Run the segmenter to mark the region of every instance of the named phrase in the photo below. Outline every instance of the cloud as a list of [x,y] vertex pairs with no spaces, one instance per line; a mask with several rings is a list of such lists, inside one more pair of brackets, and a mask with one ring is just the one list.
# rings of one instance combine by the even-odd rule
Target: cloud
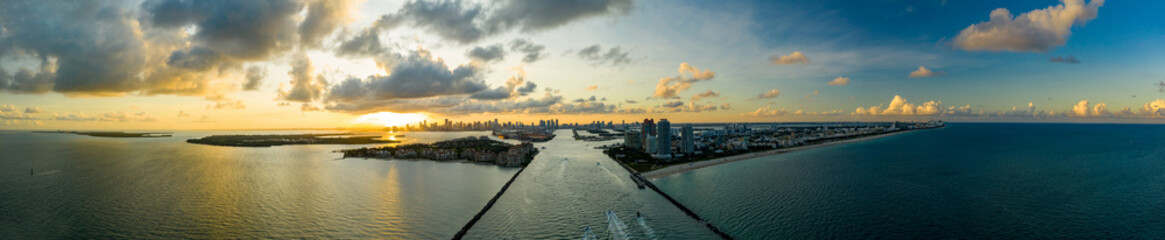
[[1060,56],[1049,58],[1049,62],[1075,64],[1080,63],[1080,61],[1072,55],[1067,56],[1069,57],[1062,57]]
[[0,70],[0,88],[9,92],[41,94],[53,91],[70,94],[94,93],[99,94],[113,94],[138,90],[146,86],[137,76],[146,64],[144,44],[137,34],[136,21],[130,13],[111,3],[99,2],[61,2],[49,3],[34,0],[24,1],[5,1],[5,7],[0,8],[0,23],[4,33],[0,35],[0,58],[25,59],[36,59],[40,66],[35,69],[19,68],[13,76]]
[[668,101],[661,105],[662,107],[669,108],[679,107],[684,105],[685,104],[681,101]]
[[294,1],[272,0],[242,1],[214,1],[150,0],[141,4],[148,20],[154,27],[178,30],[192,26],[194,30],[192,37],[194,47],[204,49],[214,54],[237,59],[260,60],[279,52],[290,49],[297,41],[297,33],[305,34],[302,39],[317,41],[321,34],[332,31],[336,26],[335,17],[331,11],[335,10],[334,3],[316,3],[309,8],[307,25],[300,27],[298,33],[296,24],[299,14],[304,7],[302,2]]
[[266,69],[256,66],[251,66],[246,69],[245,78],[246,82],[243,86],[243,90],[248,91],[253,91],[258,90],[263,80],[266,76]]
[[596,84],[594,84],[589,86],[584,89],[586,91],[594,91],[598,90],[598,85]]
[[836,86],[845,85],[849,84],[850,80],[849,78],[843,77],[838,77],[834,79],[827,83],[829,85],[834,85]]
[[769,60],[772,64],[776,65],[797,64],[808,64],[809,60],[804,54],[798,51],[795,51],[792,53],[784,56],[776,55],[771,56]]
[[677,98],[677,92],[689,89],[695,82],[710,80],[715,77],[715,72],[706,69],[702,71],[686,63],[681,63],[681,64],[678,70],[680,75],[673,77],[669,77],[660,79],[652,96],[652,98]]
[[1165,100],[1158,99],[1154,101],[1149,102],[1143,105],[1140,109],[1141,114],[1148,117],[1160,117],[1165,116]]
[[941,71],[933,71],[930,69],[923,67],[925,66],[920,66],[917,70],[913,71],[909,74],[909,77],[913,78],[930,77],[942,75],[945,73]]
[[882,105],[865,108],[860,107],[855,110],[854,115],[933,115],[943,113],[941,102],[931,101],[920,104],[909,103],[906,99],[896,94],[889,104],[884,109]]
[[697,94],[692,97],[691,98],[691,102],[694,102],[704,98],[719,97],[720,93],[715,92],[709,89],[705,92]]
[[379,36],[375,30],[366,30],[361,32],[349,39],[342,41],[335,51],[338,56],[374,56],[386,53],[390,50],[380,40]]
[[210,96],[205,99],[215,102],[206,106],[206,109],[230,109],[232,110],[245,109],[246,107],[242,100],[240,100],[224,97],[226,96]]
[[780,91],[777,89],[773,89],[759,94],[755,97],[750,99],[750,100],[754,100],[769,99],[778,97],[780,95]]
[[463,44],[476,42],[486,37],[516,30],[527,33],[548,30],[574,21],[602,15],[628,13],[632,6],[631,0],[580,0],[562,1],[512,0],[493,3],[487,7],[477,3],[465,1],[419,1],[408,1],[397,13],[382,17],[386,29],[402,23],[426,30],[444,39]]
[[177,117],[181,118],[185,117],[189,117],[191,115],[188,113],[183,111],[179,111],[177,115]]
[[504,48],[502,44],[496,44],[491,46],[483,47],[475,47],[471,49],[466,52],[466,56],[472,59],[484,62],[499,61],[504,59],[506,53]]
[[220,83],[240,80],[226,76],[244,70],[243,65],[250,61],[264,61],[280,56],[297,46],[316,45],[347,20],[342,7],[346,1],[311,1],[309,5],[299,1],[276,0],[222,1],[147,0],[139,4],[113,1],[77,1],[63,2],[19,1],[13,0],[0,10],[0,22],[4,33],[0,35],[0,58],[22,60],[40,65],[35,67],[17,67],[10,73],[0,71],[0,89],[8,92],[40,94],[52,91],[72,96],[118,96],[135,93],[142,95],[168,94],[194,96],[209,96],[236,90],[217,86],[236,86],[250,83]]
[[350,21],[349,12],[349,1],[345,0],[321,0],[309,3],[307,7],[307,16],[299,26],[300,43],[306,46],[319,46],[321,41],[324,37],[329,35],[348,21]]
[[764,106],[766,107],[759,108],[752,112],[747,113],[743,113],[742,116],[759,117],[768,117],[783,116],[789,113],[789,111],[784,109],[773,109],[769,106]]
[[[331,86],[324,101],[336,104],[324,108],[338,110],[346,112],[375,108],[375,104],[387,100],[424,98],[474,94],[489,88],[481,79],[481,71],[472,65],[460,65],[455,68],[450,69],[442,59],[432,57],[429,52],[422,50],[417,50],[392,67],[390,76],[370,76],[364,79],[350,78],[338,84]],[[524,71],[516,77],[512,77],[510,82],[520,82],[524,77]],[[532,91],[536,85],[527,84],[523,89],[527,93]],[[478,95],[483,98],[496,97],[498,95]],[[513,89],[519,85],[513,84],[506,89]]]
[[310,102],[320,98],[324,93],[328,85],[326,80],[323,75],[315,75],[315,71],[311,59],[302,53],[300,53],[294,56],[291,65],[292,69],[287,74],[292,78],[290,79],[291,89],[286,91],[281,88],[278,92],[278,100],[296,102]]
[[632,0],[580,0],[558,1],[524,0],[511,0],[502,2],[501,7],[494,10],[490,18],[485,21],[486,25],[494,29],[517,29],[524,32],[534,32],[552,29],[577,20],[609,14],[628,14],[633,6]]
[[526,79],[526,73],[521,67],[510,69],[516,72],[508,78],[504,87],[497,87],[493,89],[481,91],[473,94],[469,97],[474,99],[491,100],[505,99],[523,96],[526,96],[536,90],[537,86],[534,82],[524,80]]
[[952,41],[955,47],[968,51],[978,51],[982,50],[995,51],[1034,52],[1046,52],[1056,47],[1063,46],[1071,34],[1071,28],[1076,25],[1083,25],[1097,17],[1098,9],[1104,4],[1104,0],[1094,0],[1086,4],[1084,0],[1061,0],[1061,4],[1020,14],[1019,16],[1013,16],[1008,9],[1000,8],[991,11],[989,21],[971,25],[960,32]]
[[510,49],[513,51],[520,52],[524,54],[522,60],[526,63],[533,63],[549,55],[543,52],[546,46],[537,44],[525,39],[516,39],[510,42]]
[[1073,106],[1072,111],[1068,113],[1070,116],[1079,117],[1110,117],[1114,115],[1111,112],[1107,110],[1107,104],[1103,103],[1097,103],[1090,107],[1090,102],[1087,100],[1083,100],[1074,105]]
[[637,101],[628,99],[624,101],[627,103],[632,104],[636,104],[639,102]]
[[581,59],[589,61],[594,65],[597,66],[608,64],[613,67],[626,65],[632,62],[628,52],[622,50],[621,47],[610,48],[604,53],[600,44],[595,44],[581,49],[577,52],[577,56]]
[[838,116],[842,114],[842,110],[835,110],[819,112],[809,112],[802,110],[798,110],[793,112],[794,115],[807,116]]
[[22,112],[18,111],[18,108],[12,105],[0,105],[0,119],[9,120],[36,120],[34,115],[40,112],[39,107],[28,107]]

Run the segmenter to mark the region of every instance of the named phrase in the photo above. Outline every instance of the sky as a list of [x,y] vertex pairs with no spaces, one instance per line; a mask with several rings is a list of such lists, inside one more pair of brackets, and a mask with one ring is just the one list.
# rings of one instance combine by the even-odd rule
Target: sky
[[239,129],[347,127],[356,124],[400,124],[421,119],[467,121],[534,121],[554,118],[562,122],[637,121],[647,118],[667,118],[674,122],[754,122],[931,120],[991,122],[1064,122],[1165,123],[1165,24],[1158,15],[1165,2],[1084,0],[998,1],[929,0],[925,1],[858,0],[735,1],[537,0],[479,1],[325,1],[301,0],[195,1],[181,0],[77,1],[10,0],[0,3],[0,129]]

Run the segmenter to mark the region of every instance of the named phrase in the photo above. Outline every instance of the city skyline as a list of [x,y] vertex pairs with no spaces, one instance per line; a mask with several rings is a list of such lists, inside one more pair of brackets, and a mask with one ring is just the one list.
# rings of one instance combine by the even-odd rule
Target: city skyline
[[666,118],[674,123],[932,120],[1003,122],[1066,122],[1165,123],[1165,71],[1161,69],[1165,23],[1149,21],[1165,4],[1075,0],[1018,2],[1010,1],[752,1],[732,2],[611,0],[547,3],[539,1],[274,1],[193,2],[168,0],[46,2],[9,1],[0,11],[0,129],[239,129],[328,128],[367,125],[400,126],[425,120],[537,122],[542,119],[561,119],[563,123],[602,121],[624,122]]

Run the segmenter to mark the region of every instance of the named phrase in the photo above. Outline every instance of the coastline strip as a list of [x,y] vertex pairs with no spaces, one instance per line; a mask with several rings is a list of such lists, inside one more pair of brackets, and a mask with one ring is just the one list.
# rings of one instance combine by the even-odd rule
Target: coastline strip
[[498,192],[475,216],[454,235],[453,240],[459,240],[463,238],[476,222],[478,222],[483,216],[496,202],[504,193],[529,164],[525,164],[518,172],[516,172],[510,180],[506,182],[503,186]]
[[829,142],[811,145],[749,153],[712,159],[705,160],[697,162],[674,165],[642,173],[642,176],[647,179],[656,179],[660,177],[696,169],[713,166],[726,163],[751,159],[796,151],[837,145],[864,141],[876,139],[924,129],[916,129],[912,130],[903,130],[890,133]]

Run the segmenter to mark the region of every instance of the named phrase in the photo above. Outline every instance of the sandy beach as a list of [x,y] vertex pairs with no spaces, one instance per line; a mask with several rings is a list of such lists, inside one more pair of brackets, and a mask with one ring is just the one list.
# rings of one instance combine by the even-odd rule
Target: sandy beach
[[808,149],[831,146],[849,143],[864,141],[906,133],[915,130],[905,130],[892,133],[857,138],[812,145],[763,151],[712,159],[697,162],[675,165],[642,173],[641,174],[644,178],[653,179],[668,175],[696,169],[732,162],[746,160],[766,156]]

